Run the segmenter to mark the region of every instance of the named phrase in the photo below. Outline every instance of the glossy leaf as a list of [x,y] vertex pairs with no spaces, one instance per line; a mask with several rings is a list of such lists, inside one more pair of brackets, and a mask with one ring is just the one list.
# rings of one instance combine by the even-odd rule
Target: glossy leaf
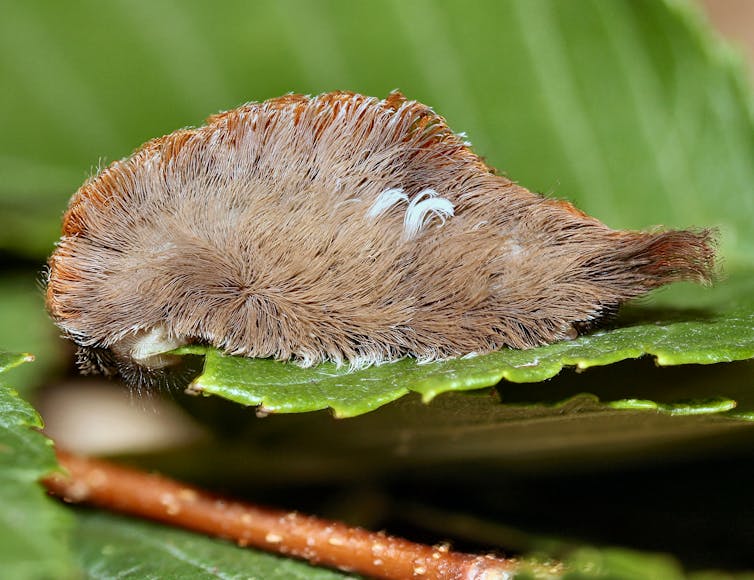
[[107,578],[213,579],[238,580],[333,580],[355,577],[346,574],[310,566],[305,563],[236,546],[228,542],[168,527],[109,514],[78,511],[76,515],[77,526],[74,540],[79,560],[88,577]]
[[[57,468],[51,441],[37,431],[42,427],[41,419],[31,406],[20,398],[4,381],[4,374],[0,379],[0,565],[3,577],[18,579],[72,578],[76,574],[67,548],[67,535],[71,522],[65,508],[47,496],[37,480]],[[0,352],[0,374],[28,360],[29,356]]]

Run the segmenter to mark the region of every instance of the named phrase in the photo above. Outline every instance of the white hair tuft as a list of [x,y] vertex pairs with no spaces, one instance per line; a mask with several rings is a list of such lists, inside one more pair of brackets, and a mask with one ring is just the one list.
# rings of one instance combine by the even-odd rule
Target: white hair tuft
[[404,220],[404,231],[406,239],[411,239],[415,237],[428,222],[434,217],[438,217],[444,225],[446,219],[454,216],[454,205],[450,200],[439,197],[436,191],[432,189],[425,189],[414,197],[407,208]]

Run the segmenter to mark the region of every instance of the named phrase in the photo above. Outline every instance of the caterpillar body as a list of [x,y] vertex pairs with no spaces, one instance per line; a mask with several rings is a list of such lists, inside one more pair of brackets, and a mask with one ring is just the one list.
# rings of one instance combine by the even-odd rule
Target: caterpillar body
[[592,327],[624,302],[675,280],[709,281],[714,268],[714,231],[708,230],[635,232],[613,230],[565,202],[542,197],[495,173],[432,109],[395,92],[382,100],[342,91],[314,96],[289,95],[211,116],[203,127],[181,130],[147,143],[128,158],[113,163],[86,182],[73,197],[63,221],[63,235],[49,261],[46,303],[53,320],[78,346],[81,369],[120,375],[131,381],[163,372],[176,361],[165,352],[187,343],[206,343],[237,355],[292,360],[307,366],[330,360],[357,368],[410,356],[426,361],[492,351],[503,347],[528,348],[570,338]]

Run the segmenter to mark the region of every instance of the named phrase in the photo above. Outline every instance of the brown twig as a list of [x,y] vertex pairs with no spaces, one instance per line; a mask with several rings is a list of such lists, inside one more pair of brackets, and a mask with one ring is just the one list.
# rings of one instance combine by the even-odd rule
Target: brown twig
[[488,556],[478,556],[450,551],[447,547],[433,547],[315,517],[255,506],[225,498],[165,477],[119,466],[109,462],[81,457],[58,450],[58,460],[68,474],[53,474],[43,482],[50,492],[68,502],[81,502],[111,510],[150,519],[237,542],[240,546],[251,546],[326,566],[384,579],[425,578],[460,579],[476,579],[509,578],[515,570],[515,561]]

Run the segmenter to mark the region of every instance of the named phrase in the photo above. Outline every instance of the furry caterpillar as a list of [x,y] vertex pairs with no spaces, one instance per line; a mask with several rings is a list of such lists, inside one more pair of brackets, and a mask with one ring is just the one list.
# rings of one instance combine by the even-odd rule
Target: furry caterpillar
[[714,234],[711,230],[640,232],[613,230],[562,201],[543,198],[494,173],[432,109],[395,92],[382,100],[344,91],[313,96],[289,95],[211,116],[205,126],[178,131],[147,143],[128,158],[114,163],[86,182],[73,197],[63,221],[63,235],[49,261],[46,303],[54,322],[78,345],[81,370],[123,375],[128,382],[158,372],[176,361],[163,353],[186,343],[208,343],[232,354],[290,360],[309,366],[328,359],[357,368],[407,356],[431,360],[492,351],[501,347],[528,348],[576,336],[629,299],[676,280],[709,281],[714,267]]

